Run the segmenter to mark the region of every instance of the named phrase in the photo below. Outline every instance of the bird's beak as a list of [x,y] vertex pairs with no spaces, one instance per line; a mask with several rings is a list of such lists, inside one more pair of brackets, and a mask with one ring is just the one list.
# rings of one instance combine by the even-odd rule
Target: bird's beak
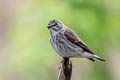
[[47,25],[47,27],[48,29],[52,27],[51,25]]
[[47,25],[48,29],[49,29],[53,27],[54,26],[49,24]]

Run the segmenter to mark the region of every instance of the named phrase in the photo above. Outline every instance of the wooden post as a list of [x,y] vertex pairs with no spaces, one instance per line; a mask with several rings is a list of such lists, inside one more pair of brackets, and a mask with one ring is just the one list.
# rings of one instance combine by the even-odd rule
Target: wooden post
[[63,58],[63,61],[62,61],[59,69],[58,80],[71,80],[72,70],[72,62],[68,60],[70,59],[68,58]]

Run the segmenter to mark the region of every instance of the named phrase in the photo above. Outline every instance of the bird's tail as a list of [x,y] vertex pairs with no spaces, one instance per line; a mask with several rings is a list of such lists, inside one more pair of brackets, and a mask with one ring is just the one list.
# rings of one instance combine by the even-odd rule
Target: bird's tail
[[96,55],[94,55],[94,58],[99,60],[102,61],[106,61],[104,59]]

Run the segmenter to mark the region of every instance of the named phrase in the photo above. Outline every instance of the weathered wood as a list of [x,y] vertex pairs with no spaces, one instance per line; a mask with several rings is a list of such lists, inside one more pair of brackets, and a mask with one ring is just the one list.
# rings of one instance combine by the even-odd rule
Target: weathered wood
[[71,80],[72,70],[72,62],[68,60],[70,59],[68,58],[63,58],[63,61],[62,61],[59,69],[58,80]]

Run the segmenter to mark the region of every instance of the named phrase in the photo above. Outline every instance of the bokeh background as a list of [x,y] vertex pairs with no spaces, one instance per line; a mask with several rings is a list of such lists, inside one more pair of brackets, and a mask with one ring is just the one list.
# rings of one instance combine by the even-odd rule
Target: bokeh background
[[60,56],[58,56],[52,48],[49,42],[49,34],[48,30],[46,26],[49,20],[55,19],[59,19],[66,25],[73,29],[79,36],[89,47],[94,52],[98,55],[106,59],[106,62],[102,62],[98,61],[94,63],[86,59],[70,59],[73,63],[73,71],[72,80],[120,80],[120,0],[0,0],[0,80],[56,80],[57,78],[58,72],[58,68],[62,59]]

